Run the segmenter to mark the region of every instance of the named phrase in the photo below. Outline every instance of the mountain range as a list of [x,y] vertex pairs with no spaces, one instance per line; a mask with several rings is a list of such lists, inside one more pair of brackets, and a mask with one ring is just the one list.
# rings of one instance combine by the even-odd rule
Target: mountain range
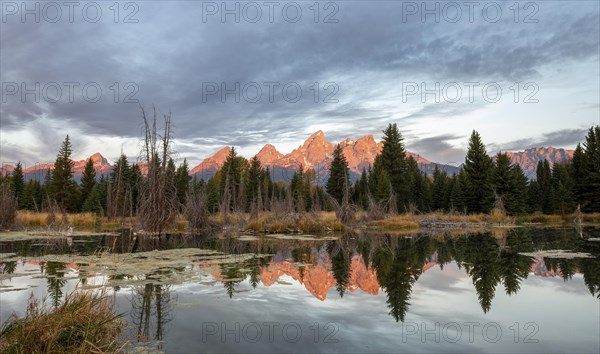
[[[280,153],[272,144],[266,144],[256,155],[263,165],[269,167],[274,180],[290,180],[294,172],[301,166],[306,170],[314,168],[319,182],[325,182],[335,145],[326,140],[324,133],[319,130],[306,139],[302,145],[287,154]],[[381,151],[383,144],[376,141],[372,135],[366,135],[355,140],[348,138],[339,143],[348,162],[351,178],[357,178],[363,170],[368,168],[374,161],[376,155]],[[548,147],[536,147],[517,152],[511,152],[507,153],[513,163],[519,165],[528,177],[535,178],[537,162],[547,159],[551,164],[573,157],[573,151],[560,148]],[[190,174],[197,177],[206,179],[212,177],[223,165],[232,148],[227,146],[220,149],[214,154],[192,168]],[[431,175],[436,167],[450,174],[458,173],[462,167],[433,162],[418,154],[411,152],[407,152],[407,156],[412,156],[418,164],[422,171]],[[31,166],[24,169],[26,179],[43,179],[46,171],[54,167],[52,163]],[[98,175],[110,173],[112,166],[105,157],[98,152],[89,157],[93,162]],[[80,179],[86,160],[74,161],[74,174],[76,179]],[[11,173],[14,168],[12,165],[2,164],[2,174]]]

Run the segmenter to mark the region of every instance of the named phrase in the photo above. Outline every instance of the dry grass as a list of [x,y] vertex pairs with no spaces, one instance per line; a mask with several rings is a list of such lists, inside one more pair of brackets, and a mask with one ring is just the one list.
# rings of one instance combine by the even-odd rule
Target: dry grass
[[600,223],[600,213],[591,213],[589,214],[583,214],[582,216],[583,222],[590,223]]
[[367,221],[366,226],[373,228],[389,230],[415,229],[419,229],[420,225],[418,221],[418,217],[408,214],[401,214],[397,215],[389,215],[380,220],[373,220]]
[[107,295],[103,293],[94,294],[88,290],[84,292],[73,292],[66,297],[65,302],[55,309],[49,309],[42,300],[41,302],[31,298],[24,318],[19,318],[15,315],[8,319],[1,330],[0,349],[1,353],[105,353],[118,351],[121,340],[121,332],[125,324],[121,319],[121,315],[115,315],[112,306]]
[[130,228],[137,224],[138,222],[136,217],[126,217],[116,218],[109,220],[105,217],[101,217],[93,213],[71,213],[65,214],[65,218],[59,214],[55,214],[54,222],[51,219],[51,214],[46,212],[37,212],[21,210],[17,212],[16,224],[26,228],[34,228],[61,227],[65,228],[71,226],[78,229],[88,231],[118,231],[124,228]]
[[[357,220],[366,220],[367,227],[388,230],[397,230],[418,229],[420,224],[425,220],[462,224],[513,225],[533,224],[554,225],[568,225],[573,224],[575,216],[571,214],[563,215],[545,215],[539,214],[514,217],[507,216],[500,212],[493,212],[489,214],[470,214],[434,212],[426,214],[403,214],[387,215],[381,220],[369,220],[367,212],[359,211],[356,215]],[[332,230],[341,231],[346,228],[337,220],[335,213],[322,211],[307,213],[278,213],[262,212],[255,218],[251,218],[249,213],[230,213],[225,216],[221,213],[210,215],[209,220],[211,224],[223,227],[231,227],[242,230],[277,233],[296,231],[305,232],[315,232]],[[105,217],[100,217],[92,213],[86,213],[66,214],[66,222],[61,215],[56,215],[54,225],[50,224],[49,213],[40,213],[29,211],[17,211],[16,224],[28,228],[58,226],[66,227],[71,226],[87,231],[116,231],[126,228],[134,227],[139,224],[136,217],[127,217],[115,219],[110,221]],[[188,223],[183,216],[179,216],[176,222],[168,232],[179,233],[184,232],[189,229]],[[600,213],[581,215],[584,223],[600,223]]]
[[281,233],[296,231],[301,232],[343,231],[345,227],[337,218],[334,212],[305,213],[301,214],[295,213],[291,213],[283,216],[265,212],[259,213],[258,217],[251,220],[245,225],[246,230],[258,232]]
[[[17,223],[24,226],[50,226],[51,221],[51,217],[50,213],[42,212],[24,211],[22,210],[17,212]],[[66,223],[68,226],[79,227],[86,227],[93,228],[105,218],[99,217],[93,213],[71,213],[66,215]],[[65,223],[61,215],[56,215],[54,223]]]

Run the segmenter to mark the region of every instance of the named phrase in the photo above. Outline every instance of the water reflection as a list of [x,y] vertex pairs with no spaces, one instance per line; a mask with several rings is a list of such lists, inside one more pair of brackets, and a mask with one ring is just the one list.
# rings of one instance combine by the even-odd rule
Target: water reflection
[[[445,265],[453,262],[471,278],[482,312],[487,313],[492,308],[497,287],[502,287],[507,295],[515,295],[520,291],[522,282],[530,276],[551,277],[559,276],[567,282],[579,272],[591,295],[600,298],[600,242],[586,240],[598,230],[586,230],[583,238],[574,230],[541,230],[525,228],[465,235],[442,234],[432,235],[423,233],[402,235],[358,233],[348,233],[335,240],[307,239],[279,239],[263,236],[246,238],[228,235],[200,236],[170,235],[162,237],[139,237],[128,233],[118,236],[106,235],[81,242],[76,239],[69,245],[57,240],[53,249],[32,241],[25,241],[0,244],[1,253],[14,252],[22,256],[36,256],[46,252],[57,253],[92,254],[101,251],[123,253],[167,249],[190,248],[210,249],[228,254],[270,254],[270,257],[249,257],[237,262],[217,263],[210,271],[210,276],[222,285],[224,293],[231,299],[239,295],[241,285],[247,282],[252,289],[262,286],[269,287],[276,283],[285,284],[283,277],[291,277],[317,299],[325,302],[330,289],[334,288],[340,298],[358,290],[374,296],[384,291],[390,316],[397,321],[403,321],[410,310],[413,288],[423,273],[437,265],[443,270]],[[161,274],[206,269],[205,265],[199,263],[184,267],[166,269],[144,276],[140,285],[131,285],[131,315],[139,337],[163,338],[165,326],[172,318],[172,304],[175,294],[170,285],[161,283]],[[54,306],[60,304],[66,280],[64,276],[67,264],[54,262],[40,262],[40,272],[46,276],[48,292]],[[557,249],[591,253],[594,258],[556,258],[523,256],[518,253]],[[16,261],[0,262],[0,271],[5,274],[14,273],[17,266]],[[95,275],[79,272],[80,283],[84,285],[88,276]],[[112,275],[111,280],[127,278],[119,275]],[[68,268],[77,268],[77,264],[69,264]]]
[[144,341],[148,339],[153,339],[157,344],[157,349],[162,349],[162,341],[164,337],[166,325],[173,320],[173,303],[176,302],[176,296],[170,285],[143,284],[145,285],[134,286],[129,297],[131,308],[130,316],[132,325],[136,332],[136,338],[140,341]]

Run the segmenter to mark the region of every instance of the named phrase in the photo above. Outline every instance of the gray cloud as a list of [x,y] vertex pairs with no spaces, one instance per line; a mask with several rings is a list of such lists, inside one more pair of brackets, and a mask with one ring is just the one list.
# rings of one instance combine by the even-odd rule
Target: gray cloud
[[[346,137],[373,134],[377,137],[388,122],[398,120],[409,130],[411,122],[435,116],[460,116],[482,108],[477,104],[423,104],[410,113],[398,116],[395,110],[409,108],[399,100],[400,82],[499,81],[538,80],[546,67],[555,68],[572,61],[598,60],[599,26],[598,5],[593,3],[569,6],[540,3],[539,24],[514,23],[511,16],[504,16],[499,23],[489,24],[477,17],[475,23],[421,23],[415,16],[402,23],[401,4],[392,2],[339,2],[338,24],[313,23],[311,11],[305,7],[303,19],[297,23],[287,23],[280,18],[271,24],[264,18],[258,23],[222,23],[214,18],[202,24],[200,3],[139,2],[139,24],[114,23],[108,15],[98,23],[21,23],[14,21],[3,24],[1,36],[3,49],[1,73],[3,82],[31,83],[97,82],[103,89],[101,102],[89,103],[77,94],[73,103],[21,102],[13,96],[0,107],[2,132],[13,132],[41,121],[54,121],[52,136],[63,136],[72,130],[85,134],[85,143],[92,143],[94,137],[111,136],[130,138],[140,136],[139,105],[134,103],[123,103],[126,82],[134,82],[139,89],[135,97],[146,107],[155,104],[163,110],[172,110],[177,137],[186,141],[180,152],[182,156],[195,156],[218,145],[246,146],[270,142],[291,141],[306,126],[342,123],[329,137],[338,141]],[[270,103],[263,85],[263,99],[256,103],[233,102],[230,95],[224,104],[216,94],[203,102],[202,82],[239,83],[296,82],[302,87],[303,95],[298,103],[287,103],[276,90],[275,101]],[[411,144],[424,156],[455,159],[460,151],[447,142],[449,136],[442,135]],[[335,96],[340,103],[323,103],[323,84],[336,82],[340,90]],[[39,152],[43,157],[56,149],[56,138],[41,136]],[[113,102],[112,84],[119,82],[119,103]],[[313,82],[320,82],[319,103],[314,102]],[[2,159],[10,159],[9,149],[2,148]],[[560,142],[560,136],[547,139]]]
[[504,143],[498,143],[490,144],[489,147],[492,151],[507,151],[522,150],[527,148],[544,146],[545,148],[550,146],[557,147],[572,146],[584,140],[588,130],[589,129],[583,128],[577,129],[566,129],[550,132],[537,137],[533,137],[526,139],[522,139],[511,141]]
[[447,141],[460,139],[465,140],[469,137],[458,136],[447,134],[436,136],[423,138],[409,142],[407,145],[408,150],[418,152],[425,157],[433,161],[442,161],[459,165],[464,162],[466,151],[463,149],[455,147]]

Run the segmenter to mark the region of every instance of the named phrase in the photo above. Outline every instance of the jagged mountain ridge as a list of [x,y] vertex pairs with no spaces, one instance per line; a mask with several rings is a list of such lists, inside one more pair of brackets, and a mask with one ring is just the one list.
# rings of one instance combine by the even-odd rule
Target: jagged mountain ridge
[[[331,155],[336,145],[327,141],[323,132],[319,130],[313,134],[301,145],[288,154],[281,153],[271,144],[267,144],[256,154],[262,164],[270,167],[273,178],[277,180],[289,180],[297,169],[301,166],[305,169],[314,168],[321,182],[325,181],[331,161]],[[352,177],[357,178],[361,172],[374,162],[375,156],[381,151],[382,143],[376,141],[372,135],[366,135],[355,140],[348,138],[340,142],[345,156],[348,161]],[[506,152],[514,164],[518,164],[529,178],[535,178],[537,163],[547,159],[551,165],[556,162],[571,158],[574,151],[560,148],[548,147],[536,147],[517,152]],[[220,169],[232,148],[227,146],[220,149],[213,155],[204,159],[201,163],[191,169],[190,174],[199,178],[210,178]],[[407,156],[412,156],[418,163],[422,171],[431,174],[436,166],[450,174],[459,172],[460,167],[435,163],[415,153],[407,152]],[[47,170],[54,168],[52,163],[34,165],[24,169],[25,178],[43,180]],[[89,157],[94,163],[95,169],[98,175],[111,173],[112,166],[105,157],[98,152]],[[80,178],[87,159],[75,161],[73,169],[76,181]],[[12,173],[14,166],[7,164],[2,165],[2,174]],[[146,169],[140,164],[143,174]]]
[[[274,179],[281,180],[289,180],[295,171],[302,166],[304,170],[313,169],[317,172],[317,176],[323,181],[329,168],[335,144],[327,141],[323,132],[319,130],[311,135],[302,145],[285,155],[280,152],[271,144],[265,145],[256,155],[263,165],[270,168]],[[351,175],[355,178],[359,176],[363,169],[367,169],[374,161],[375,157],[381,150],[384,144],[375,141],[373,135],[366,135],[355,140],[348,138],[340,142],[349,165]],[[208,178],[214,175],[223,165],[227,156],[232,149],[225,146],[214,155],[205,159],[192,169],[191,173],[201,178]],[[407,156],[412,156],[418,163],[422,171],[431,174],[437,165],[441,169],[451,174],[459,171],[459,167],[435,163],[415,153],[407,152]]]
[[519,165],[523,170],[526,176],[532,179],[536,177],[537,164],[540,161],[548,160],[550,166],[557,162],[573,158],[574,150],[568,150],[560,148],[548,147],[533,147],[535,148],[530,148],[523,151],[515,152],[506,152],[513,164]]

